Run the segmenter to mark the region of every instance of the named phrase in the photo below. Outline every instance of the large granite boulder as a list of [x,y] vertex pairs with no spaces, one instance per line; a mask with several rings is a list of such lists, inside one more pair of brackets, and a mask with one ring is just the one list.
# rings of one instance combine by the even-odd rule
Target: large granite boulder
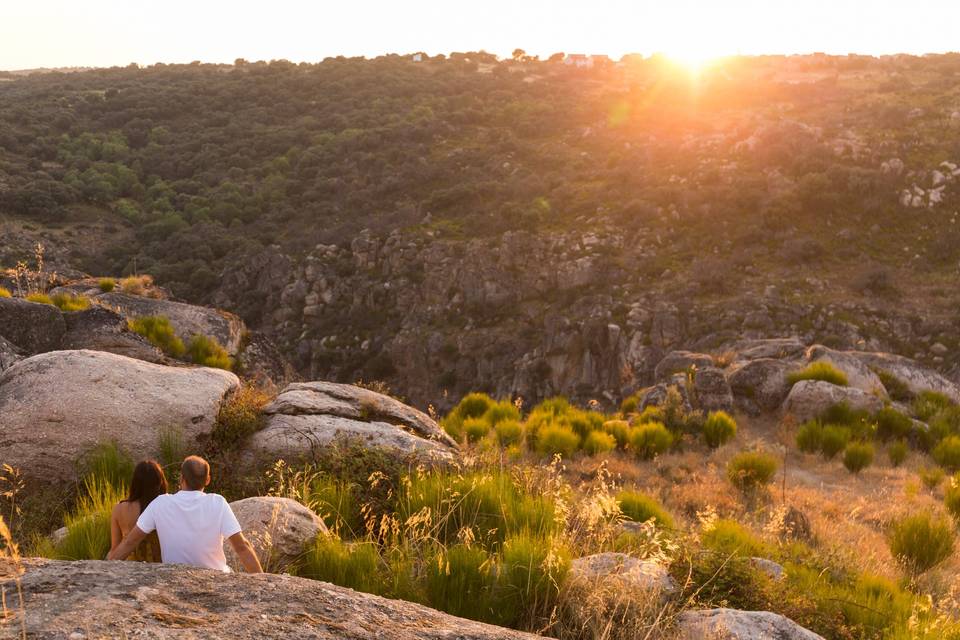
[[2,337],[0,337],[0,373],[1,373],[23,358],[18,348]]
[[655,378],[657,382],[663,382],[671,378],[678,373],[685,373],[692,367],[699,369],[706,367],[711,367],[715,364],[712,357],[706,354],[698,353],[687,351],[671,351],[655,366]]
[[885,390],[878,376],[856,356],[849,352],[837,351],[821,345],[814,345],[808,348],[806,355],[808,362],[828,362],[848,376],[848,386],[869,393],[878,393],[885,394]]
[[97,299],[102,303],[116,309],[126,317],[133,318],[144,316],[164,316],[169,319],[177,336],[186,342],[195,334],[201,334],[215,338],[232,355],[236,355],[239,351],[245,330],[243,322],[235,315],[216,309],[162,299],[151,298],[117,292],[98,294]]
[[950,397],[956,402],[960,402],[960,387],[939,373],[921,365],[912,359],[887,353],[855,352],[849,352],[850,356],[857,359],[872,370],[883,371],[893,375],[905,384],[911,392],[916,393],[929,390],[945,394]]
[[734,401],[731,389],[723,370],[712,366],[698,368],[693,378],[693,395],[696,401],[697,408],[707,411],[731,411],[734,405]]
[[211,430],[224,397],[240,385],[235,374],[217,369],[163,366],[104,352],[79,350],[44,353],[22,360],[0,374],[0,415],[4,424],[0,442],[0,461],[20,468],[31,477],[49,479],[71,479],[75,472],[75,461],[93,446],[112,439],[134,456],[156,455],[159,430],[166,428],[181,428],[187,441]]
[[772,411],[780,407],[790,390],[790,385],[786,377],[793,366],[782,360],[770,358],[759,358],[735,363],[726,370],[727,381],[733,394],[736,406],[747,413],[755,415],[765,411]]
[[[303,555],[306,546],[322,533],[327,533],[327,528],[321,518],[307,507],[290,498],[261,496],[247,498],[230,503],[247,539],[251,542],[265,570],[272,572],[284,572]],[[229,565],[235,570],[242,570],[242,566],[232,549],[232,545],[225,541],[224,546]]]
[[111,309],[96,305],[82,311],[65,314],[66,330],[61,348],[69,350],[85,349],[106,352],[155,363],[163,362],[165,358],[161,351],[135,332],[129,330],[125,318]]
[[723,608],[709,610],[687,611],[680,615],[678,621],[678,638],[685,640],[703,640],[713,638],[728,640],[825,640],[820,636],[802,627],[784,616],[769,612],[743,611]]
[[783,404],[783,410],[801,421],[816,417],[832,405],[845,403],[851,408],[857,410],[866,410],[872,413],[882,408],[884,403],[880,397],[853,387],[842,387],[823,381],[803,380],[796,383],[792,388]]
[[436,460],[449,460],[457,445],[429,416],[390,397],[356,386],[325,382],[290,383],[264,411],[269,417],[265,428],[253,436],[250,444],[254,451],[272,456],[308,457],[342,439],[355,441],[367,447]]
[[0,298],[0,335],[27,354],[43,353],[61,348],[61,344],[66,328],[64,317],[60,310],[53,305],[37,303],[18,298]]
[[[307,640],[518,640],[535,640],[536,636],[458,618],[416,604],[387,599],[316,581],[287,575],[224,573],[184,566],[120,561],[81,561],[75,562],[28,559],[21,579],[27,628],[31,638],[57,640],[72,638],[149,638],[153,640],[198,640],[202,638],[261,640],[268,638],[299,638]],[[0,584],[6,592],[8,608],[18,613],[17,590],[11,575],[0,575]],[[3,629],[19,638],[19,622],[10,618]]]
[[649,591],[658,593],[665,597],[677,592],[677,586],[666,567],[655,562],[638,559],[624,553],[606,552],[578,558],[571,563],[570,580],[577,581],[598,582],[617,581],[622,589]]
[[791,359],[803,357],[807,346],[796,337],[789,338],[777,338],[744,340],[735,344],[733,349],[737,360],[774,359]]

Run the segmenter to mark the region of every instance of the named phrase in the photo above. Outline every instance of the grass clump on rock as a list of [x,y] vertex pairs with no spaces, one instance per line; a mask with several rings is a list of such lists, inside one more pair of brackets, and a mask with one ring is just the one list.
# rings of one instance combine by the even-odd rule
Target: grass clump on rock
[[115,290],[117,284],[115,278],[105,277],[98,280],[98,287],[101,292],[105,293],[109,293]]
[[935,518],[928,512],[923,512],[907,516],[893,523],[889,535],[889,544],[891,553],[912,575],[919,575],[947,559],[952,553],[954,546],[954,535],[949,521],[943,518]]
[[25,299],[28,301],[40,304],[54,305],[52,298],[48,295],[44,293],[40,292],[34,292],[27,295]]
[[191,338],[186,348],[186,353],[190,361],[201,366],[223,369],[229,371],[232,367],[232,362],[227,351],[215,338],[200,334],[194,334]]
[[673,444],[674,438],[672,434],[663,424],[656,422],[647,422],[631,429],[628,436],[629,447],[635,455],[644,460],[650,460],[668,451]]
[[11,292],[7,289],[3,287],[0,287],[0,298],[9,298],[12,296]]
[[750,492],[762,488],[771,482],[778,469],[777,459],[772,455],[762,451],[744,451],[733,457],[727,465],[727,475],[730,482],[737,488],[745,492]]
[[181,358],[186,351],[183,341],[177,336],[169,319],[164,316],[144,316],[127,321],[130,330],[142,336],[168,356],[175,358]]
[[675,527],[673,518],[658,501],[648,495],[632,491],[622,491],[616,497],[617,502],[624,517],[634,522],[645,522],[652,520],[660,527],[671,529]]
[[124,278],[120,281],[120,286],[123,293],[134,295],[143,295],[149,287],[153,285],[153,280],[151,276],[145,274],[138,276],[131,276]]
[[852,473],[856,474],[872,464],[875,452],[872,444],[864,442],[853,442],[846,447],[843,457],[843,463],[846,469]]
[[243,385],[222,403],[211,434],[215,442],[223,449],[227,450],[236,448],[250,436],[262,428],[264,419],[262,412],[264,406],[270,401],[270,396],[265,392],[252,385]]
[[703,432],[704,438],[708,446],[712,448],[717,448],[727,443],[736,435],[737,429],[737,423],[730,415],[722,411],[716,411],[708,414],[703,426]]
[[825,361],[814,362],[799,370],[788,374],[787,379],[789,384],[793,385],[800,381],[807,380],[827,382],[839,386],[848,386],[849,382],[846,374],[830,363]]
[[51,303],[64,312],[73,312],[85,310],[90,307],[90,300],[84,296],[71,294],[71,293],[62,292],[57,293],[50,297]]
[[879,368],[875,372],[891,400],[898,402],[910,403],[914,397],[914,393],[910,390],[909,386],[899,378],[890,372]]

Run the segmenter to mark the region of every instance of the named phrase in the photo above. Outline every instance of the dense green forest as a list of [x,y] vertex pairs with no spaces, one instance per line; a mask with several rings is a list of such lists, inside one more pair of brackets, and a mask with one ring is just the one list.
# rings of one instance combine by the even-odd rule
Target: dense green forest
[[[476,52],[413,61],[409,56],[328,60],[313,65],[288,62],[135,66],[73,73],[4,74],[0,79],[0,212],[46,225],[103,218],[135,233],[135,242],[123,234],[105,251],[82,256],[78,267],[104,272],[148,271],[183,298],[207,301],[230,257],[275,243],[297,256],[319,243],[342,244],[366,227],[377,234],[396,229],[454,239],[490,236],[514,229],[543,230],[615,225],[627,235],[639,228],[663,230],[681,262],[703,253],[703,244],[753,251],[779,230],[792,226],[806,231],[788,246],[770,247],[790,259],[834,251],[835,233],[823,229],[838,220],[860,232],[878,223],[888,235],[841,240],[836,249],[884,262],[891,244],[909,236],[929,267],[957,263],[960,241],[956,225],[931,226],[942,210],[952,215],[950,183],[941,202],[918,213],[900,202],[901,189],[930,186],[928,175],[944,161],[960,160],[960,138],[950,115],[960,110],[960,55],[884,58],[811,56],[732,59],[696,74],[657,57],[578,69],[556,61],[498,60]],[[904,164],[892,171],[882,165],[895,157]],[[6,251],[0,261],[8,264],[21,257]]]

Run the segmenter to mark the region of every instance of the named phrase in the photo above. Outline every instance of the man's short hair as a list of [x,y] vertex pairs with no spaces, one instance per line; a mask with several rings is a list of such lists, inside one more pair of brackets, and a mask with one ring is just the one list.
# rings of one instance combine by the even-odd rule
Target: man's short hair
[[210,478],[210,467],[208,462],[200,456],[190,456],[185,458],[181,466],[181,476],[187,488],[194,491],[201,490],[209,484]]

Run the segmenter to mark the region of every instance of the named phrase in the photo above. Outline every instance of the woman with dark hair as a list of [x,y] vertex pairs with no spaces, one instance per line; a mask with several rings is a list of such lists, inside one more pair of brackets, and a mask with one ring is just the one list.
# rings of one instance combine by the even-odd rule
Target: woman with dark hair
[[[167,493],[167,481],[161,466],[155,460],[146,460],[138,463],[135,467],[128,497],[115,506],[111,515],[111,552],[115,549],[134,527],[140,515],[157,496]],[[154,534],[143,541],[127,559],[151,562],[161,562],[159,542]]]

